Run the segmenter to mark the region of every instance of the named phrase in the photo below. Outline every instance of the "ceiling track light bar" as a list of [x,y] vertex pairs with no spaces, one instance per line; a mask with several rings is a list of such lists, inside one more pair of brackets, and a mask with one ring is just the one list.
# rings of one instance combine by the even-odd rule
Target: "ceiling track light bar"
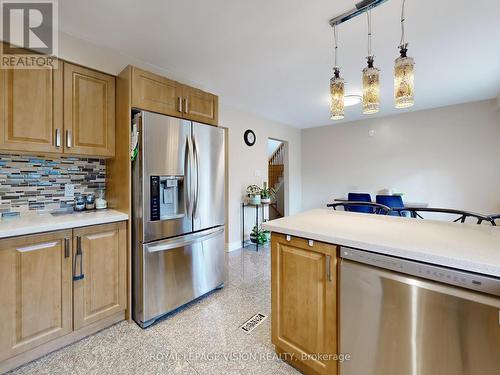
[[330,20],[329,23],[331,27],[337,26],[370,10],[371,10],[388,1],[389,0],[363,0],[355,5],[355,9],[346,12]]

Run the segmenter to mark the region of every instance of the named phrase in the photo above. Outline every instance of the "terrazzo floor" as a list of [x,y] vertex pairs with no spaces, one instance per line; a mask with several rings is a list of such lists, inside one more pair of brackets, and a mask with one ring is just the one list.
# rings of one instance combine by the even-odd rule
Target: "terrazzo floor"
[[[226,255],[226,283],[224,288],[189,304],[144,331],[134,323],[121,322],[109,328],[17,369],[11,374],[232,374],[300,374],[295,369],[275,357],[270,335],[270,318],[271,308],[270,285],[270,250],[265,248],[259,253],[249,250],[237,250]],[[269,317],[249,334],[245,333],[238,327],[257,312],[262,312]]]

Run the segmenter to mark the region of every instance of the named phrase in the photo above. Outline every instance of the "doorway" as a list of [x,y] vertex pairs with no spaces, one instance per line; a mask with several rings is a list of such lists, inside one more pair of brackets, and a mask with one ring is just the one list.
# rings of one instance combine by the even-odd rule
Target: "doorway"
[[286,198],[288,190],[287,187],[287,177],[288,173],[287,168],[287,142],[278,139],[268,138],[267,150],[268,164],[268,182],[269,188],[273,189],[274,193],[271,197],[271,202],[269,206],[268,216],[270,221],[276,219],[286,216]]

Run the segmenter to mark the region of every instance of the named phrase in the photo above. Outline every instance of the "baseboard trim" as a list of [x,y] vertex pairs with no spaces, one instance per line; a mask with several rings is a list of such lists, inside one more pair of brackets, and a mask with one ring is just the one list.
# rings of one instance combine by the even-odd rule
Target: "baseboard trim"
[[2,374],[17,368],[52,352],[71,344],[99,331],[100,331],[125,319],[125,312],[123,311],[96,322],[81,329],[60,337],[38,346],[28,351],[19,354],[0,363],[0,374]]
[[226,244],[226,252],[230,252],[235,251],[241,249],[242,245],[241,241],[235,241],[237,242],[227,243]]

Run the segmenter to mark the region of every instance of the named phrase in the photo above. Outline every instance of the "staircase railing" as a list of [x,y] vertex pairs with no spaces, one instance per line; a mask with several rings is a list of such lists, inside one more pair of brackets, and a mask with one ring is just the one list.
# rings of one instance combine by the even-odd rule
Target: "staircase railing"
[[276,184],[278,184],[280,178],[283,178],[284,170],[284,144],[282,143],[274,152],[269,159],[268,170],[268,180],[269,186],[274,188]]

